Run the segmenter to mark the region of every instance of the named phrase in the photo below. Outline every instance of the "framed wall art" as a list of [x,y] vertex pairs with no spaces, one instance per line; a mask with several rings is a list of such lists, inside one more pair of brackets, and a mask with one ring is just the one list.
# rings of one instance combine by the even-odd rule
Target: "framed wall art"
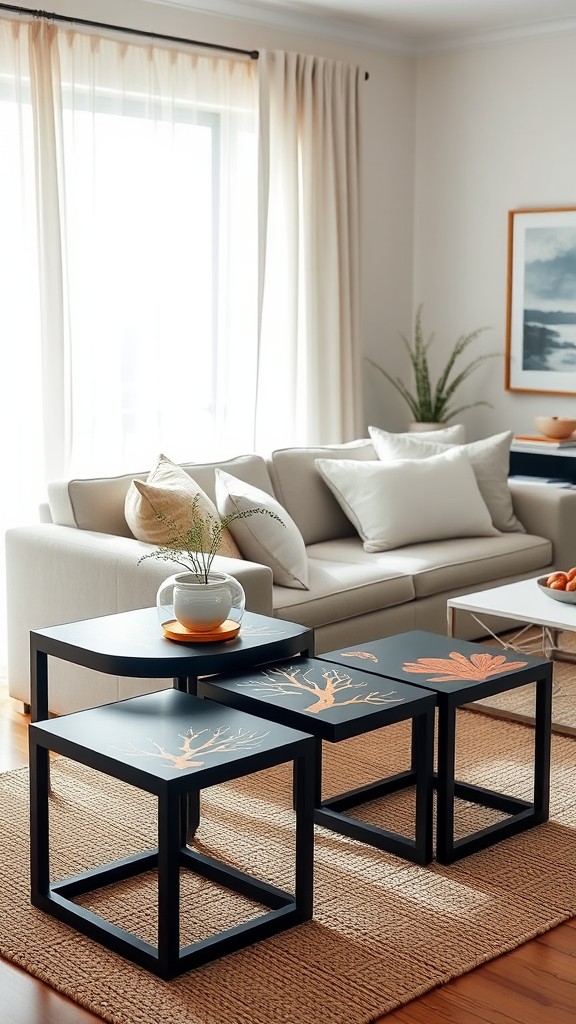
[[507,311],[506,390],[571,395],[576,395],[576,208],[524,209],[508,211],[508,288]]

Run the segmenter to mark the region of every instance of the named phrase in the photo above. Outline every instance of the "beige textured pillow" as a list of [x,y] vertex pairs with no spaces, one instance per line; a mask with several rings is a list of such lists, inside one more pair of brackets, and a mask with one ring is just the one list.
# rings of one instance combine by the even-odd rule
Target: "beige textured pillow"
[[[126,495],[125,504],[125,519],[134,537],[138,540],[159,546],[169,543],[173,531],[167,523],[158,520],[157,513],[161,513],[177,525],[178,531],[185,534],[192,528],[191,505],[195,495],[199,496],[198,508],[204,516],[211,516],[216,522],[220,519],[217,507],[187,472],[164,456],[160,455],[156,466],[149,474],[146,481],[133,480]],[[224,530],[217,554],[234,558],[243,558],[229,530]]]
[[[511,430],[459,446],[469,457],[481,493],[491,514],[493,525],[502,532],[526,532],[524,528],[514,513],[511,493],[508,484],[510,446],[513,436]],[[423,459],[449,450],[453,445],[438,442],[435,434],[417,440],[409,434],[397,435],[375,427],[368,427],[378,457],[383,461],[402,459]]]

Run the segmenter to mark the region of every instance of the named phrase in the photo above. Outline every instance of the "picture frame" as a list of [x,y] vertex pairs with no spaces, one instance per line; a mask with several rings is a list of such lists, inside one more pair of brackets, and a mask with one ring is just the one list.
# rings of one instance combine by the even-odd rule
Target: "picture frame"
[[558,207],[545,209],[517,209],[508,212],[508,277],[507,300],[506,366],[505,388],[509,391],[576,396],[576,207]]

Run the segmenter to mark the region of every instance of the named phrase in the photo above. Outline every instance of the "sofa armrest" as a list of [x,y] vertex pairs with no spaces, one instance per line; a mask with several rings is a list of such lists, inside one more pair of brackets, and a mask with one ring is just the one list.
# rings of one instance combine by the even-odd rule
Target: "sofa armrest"
[[515,512],[528,533],[547,538],[553,543],[553,565],[562,570],[576,565],[576,489],[558,487],[547,483],[527,483],[510,479],[509,484]]
[[[149,559],[137,566],[139,558],[154,547],[132,539],[49,524],[15,527],[6,532],[6,561],[9,693],[18,699],[29,703],[29,634],[32,629],[155,605],[157,591],[162,581],[180,568],[177,564]],[[213,569],[233,574],[245,589],[247,609],[272,616],[272,572],[268,567],[243,560],[216,556]]]

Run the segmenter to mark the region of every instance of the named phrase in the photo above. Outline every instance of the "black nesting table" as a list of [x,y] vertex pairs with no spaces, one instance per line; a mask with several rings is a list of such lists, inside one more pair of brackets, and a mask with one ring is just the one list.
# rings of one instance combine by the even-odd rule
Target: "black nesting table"
[[[323,654],[320,658],[349,668],[359,664],[382,685],[394,679],[435,692],[438,711],[437,740],[437,814],[436,859],[447,864],[547,820],[549,807],[552,682],[552,664],[547,660],[464,641],[425,631],[410,631],[380,640]],[[456,728],[456,711],[462,705],[533,682],[536,688],[534,743],[533,799],[527,801],[482,787],[455,780]],[[507,817],[469,835],[454,839],[454,802],[456,797],[505,813]]]
[[[316,764],[314,798],[314,819],[317,824],[421,864],[429,862],[432,857],[433,737],[434,731],[435,695],[420,688],[390,679],[377,678],[364,670],[311,658],[300,658],[257,667],[246,672],[200,679],[197,686],[199,695],[272,721],[301,730],[314,736],[316,748]],[[321,766],[323,740],[334,743],[405,720],[411,720],[412,736],[409,754],[410,765],[406,770],[326,800],[322,800]],[[415,817],[414,838],[358,820],[345,813],[351,808],[410,786],[415,786]],[[385,732],[381,742],[385,746]]]
[[[313,854],[313,826],[312,803],[315,741],[309,736],[173,689],[169,689],[30,725],[31,843],[31,896],[32,904],[166,980],[312,917]],[[296,824],[294,893],[289,893],[186,847],[185,801],[189,793],[293,760]],[[57,882],[50,882],[48,750],[53,751],[157,796],[158,847]],[[181,867],[269,907],[263,915],[181,948],[180,944],[179,895]],[[158,931],[156,947],[75,902],[75,897],[157,868],[158,886]]]
[[186,644],[164,638],[155,607],[103,616],[31,631],[30,638],[31,696],[31,717],[34,722],[48,718],[48,655],[104,673],[127,677],[158,678],[174,677],[174,687],[184,692],[193,691],[198,676],[245,667],[313,651],[313,631],[298,624],[245,611],[239,635],[235,639],[216,643]]
[[[302,625],[245,611],[240,632],[236,638],[228,641],[190,644],[164,638],[156,608],[149,608],[102,616],[30,631],[31,715],[32,723],[48,719],[48,656],[54,657],[101,672],[119,676],[163,679],[172,676],[175,688],[182,692],[195,693],[198,676],[262,663],[313,651],[313,631]],[[199,823],[200,810],[199,793],[195,791],[186,798],[187,829],[188,839],[192,840]]]

